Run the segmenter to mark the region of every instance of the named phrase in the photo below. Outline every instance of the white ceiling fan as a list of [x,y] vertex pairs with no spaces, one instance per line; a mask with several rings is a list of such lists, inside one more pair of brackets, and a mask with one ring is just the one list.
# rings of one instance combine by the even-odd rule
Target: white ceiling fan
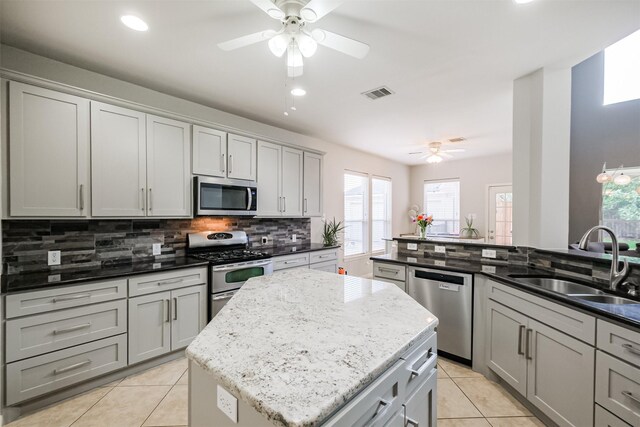
[[251,0],[252,3],[261,9],[271,17],[280,21],[282,27],[278,30],[265,30],[223,42],[219,43],[218,47],[225,51],[229,51],[264,41],[269,40],[269,47],[274,56],[281,57],[287,52],[288,77],[296,77],[303,74],[303,57],[310,57],[315,54],[318,44],[360,59],[364,58],[369,50],[369,46],[359,41],[325,30],[317,28],[311,30],[307,28],[307,24],[315,23],[340,5],[343,1],[326,0]]
[[442,142],[435,141],[428,144],[428,151],[421,151],[408,153],[412,155],[424,154],[418,158],[421,160],[425,158],[427,163],[439,163],[445,158],[451,158],[453,157],[450,153],[464,152],[466,150],[462,148],[442,150]]

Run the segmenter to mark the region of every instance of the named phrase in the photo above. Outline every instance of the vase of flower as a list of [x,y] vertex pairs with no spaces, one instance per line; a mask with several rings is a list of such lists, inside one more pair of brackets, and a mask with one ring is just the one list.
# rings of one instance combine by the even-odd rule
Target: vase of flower
[[415,224],[416,222],[420,229],[420,238],[422,239],[426,239],[427,232],[428,228],[432,225],[433,221],[433,217],[432,215],[428,216],[424,214],[421,214],[412,220]]

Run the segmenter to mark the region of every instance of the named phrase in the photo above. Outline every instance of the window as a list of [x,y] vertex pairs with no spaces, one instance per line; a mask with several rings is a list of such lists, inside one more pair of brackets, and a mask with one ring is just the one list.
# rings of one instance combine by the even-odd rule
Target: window
[[347,172],[344,176],[344,214],[345,222],[344,255],[349,256],[361,254],[368,252],[368,242],[366,241],[368,233],[368,226],[367,222],[369,205],[368,202],[368,176],[366,175],[353,172]]
[[424,213],[428,215],[433,215],[433,224],[430,231],[431,234],[459,234],[460,230],[460,185],[459,180],[449,180],[447,181],[425,181],[424,186]]
[[[620,242],[629,244],[630,250],[634,250],[640,242],[640,167],[608,170],[607,170],[607,173],[611,176],[618,177],[622,173],[628,176],[632,179],[630,183],[623,185],[619,185],[612,182],[603,185],[602,196],[601,224],[610,228],[615,232]],[[602,233],[607,240],[610,240],[608,234]]]
[[371,213],[371,223],[372,221],[371,232],[372,252],[385,250],[385,242],[384,238],[392,238],[392,229],[391,218],[392,214],[391,191],[391,180],[387,178],[383,178],[373,177],[371,181],[372,196],[371,201],[372,206]]
[[605,49],[604,54],[604,95],[603,104],[607,105],[636,99],[640,99],[640,30],[635,32]]

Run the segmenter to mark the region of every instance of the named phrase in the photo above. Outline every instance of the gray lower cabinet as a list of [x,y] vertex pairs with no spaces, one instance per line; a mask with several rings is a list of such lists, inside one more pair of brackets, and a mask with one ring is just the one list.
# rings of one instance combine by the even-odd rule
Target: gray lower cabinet
[[406,266],[389,263],[385,263],[377,261],[373,263],[373,279],[383,281],[390,283],[393,283],[405,292],[407,292],[406,279]]
[[595,399],[597,403],[631,425],[636,426],[640,425],[640,369],[632,365],[615,358],[599,350],[598,349],[596,361],[596,390]]
[[206,285],[200,285],[180,289],[139,296],[129,299],[129,364],[136,363],[168,353],[173,350],[186,347],[206,324]]
[[623,421],[600,406],[596,404],[595,411],[595,426],[600,427],[631,427],[631,425]]

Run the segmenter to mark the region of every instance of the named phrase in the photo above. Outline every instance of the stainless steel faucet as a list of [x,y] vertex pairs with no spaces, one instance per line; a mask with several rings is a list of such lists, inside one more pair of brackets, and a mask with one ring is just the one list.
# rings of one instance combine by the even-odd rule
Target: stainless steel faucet
[[610,291],[616,291],[618,286],[626,277],[629,271],[628,262],[625,258],[623,261],[623,268],[619,270],[619,249],[617,237],[612,229],[604,226],[594,226],[586,232],[580,240],[579,247],[582,250],[588,250],[589,237],[593,231],[600,230],[607,232],[610,236],[612,241],[612,261],[609,280]]

